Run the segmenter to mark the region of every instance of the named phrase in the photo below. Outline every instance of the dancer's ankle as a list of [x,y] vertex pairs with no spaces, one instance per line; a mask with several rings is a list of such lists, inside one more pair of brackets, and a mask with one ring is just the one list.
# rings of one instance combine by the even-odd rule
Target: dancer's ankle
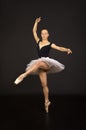
[[46,101],[45,99],[45,103],[46,103],[50,102],[48,98]]
[[23,75],[24,78],[27,76],[24,72]]

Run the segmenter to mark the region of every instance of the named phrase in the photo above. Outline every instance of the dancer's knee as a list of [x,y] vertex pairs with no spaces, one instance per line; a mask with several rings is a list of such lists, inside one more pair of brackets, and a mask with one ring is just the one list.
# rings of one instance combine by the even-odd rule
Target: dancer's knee
[[45,63],[42,61],[41,60],[38,64],[38,66],[40,69],[43,68],[46,70],[49,69],[49,66]]
[[40,60],[37,64],[39,67],[43,65],[43,62],[41,61]]
[[47,87],[47,84],[45,82],[41,82],[41,84],[43,88]]
[[40,61],[36,63],[35,66],[40,67],[42,65],[42,61]]

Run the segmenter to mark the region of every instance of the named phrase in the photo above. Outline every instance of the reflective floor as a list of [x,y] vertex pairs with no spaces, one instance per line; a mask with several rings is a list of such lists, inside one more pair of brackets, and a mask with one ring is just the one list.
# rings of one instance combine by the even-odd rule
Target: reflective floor
[[14,96],[0,96],[0,120],[1,118],[0,125],[0,130],[36,130],[59,130],[86,130],[86,98],[85,96],[71,95],[72,96],[66,95],[51,95],[50,98],[52,103],[51,104],[48,115],[45,113],[44,106],[44,102],[43,95],[16,95]]

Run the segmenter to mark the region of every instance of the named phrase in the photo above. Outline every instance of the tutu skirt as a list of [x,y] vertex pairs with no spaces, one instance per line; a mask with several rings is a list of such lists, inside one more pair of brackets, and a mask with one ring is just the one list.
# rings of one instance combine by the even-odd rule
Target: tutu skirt
[[[45,62],[47,65],[48,63],[48,65],[50,69],[47,71],[45,72],[50,73],[57,73],[62,71],[63,69],[64,71],[65,66],[58,61],[54,59],[47,57],[43,57],[33,60],[28,64],[27,65],[25,71],[27,71],[29,69],[38,62],[41,61]],[[35,70],[37,71],[30,73],[33,74],[38,74],[39,72],[39,70]]]

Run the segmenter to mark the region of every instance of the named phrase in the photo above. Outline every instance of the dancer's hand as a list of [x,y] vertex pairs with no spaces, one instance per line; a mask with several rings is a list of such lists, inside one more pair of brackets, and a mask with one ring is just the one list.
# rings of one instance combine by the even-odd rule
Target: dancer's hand
[[72,54],[72,51],[69,49],[67,49],[67,54]]
[[37,18],[36,18],[35,22],[39,23],[41,21],[41,17]]

